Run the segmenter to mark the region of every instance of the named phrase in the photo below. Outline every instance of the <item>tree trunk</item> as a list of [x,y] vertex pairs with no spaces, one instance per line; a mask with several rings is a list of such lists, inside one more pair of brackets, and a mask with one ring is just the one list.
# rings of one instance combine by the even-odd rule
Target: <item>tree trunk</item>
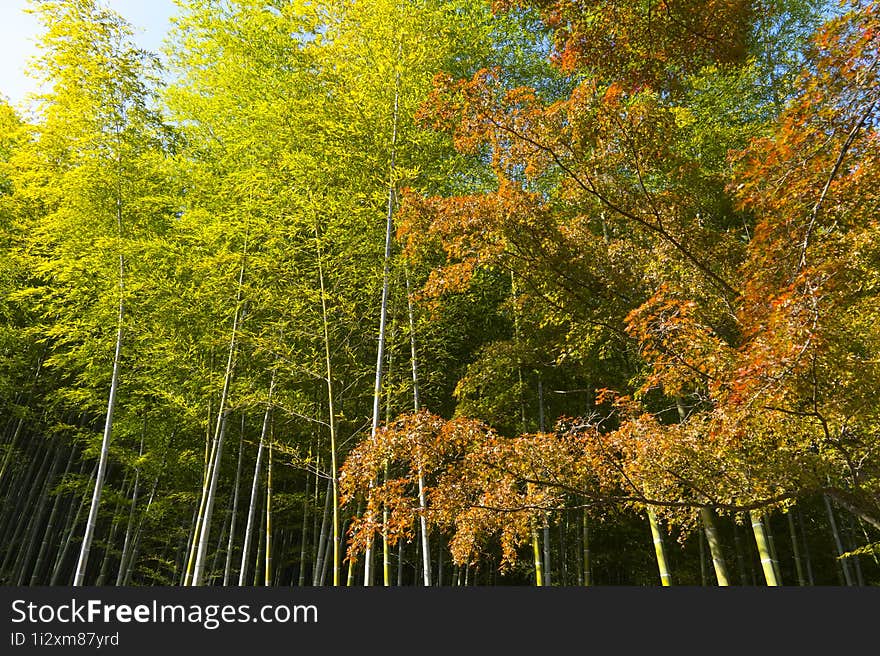
[[265,530],[265,561],[264,582],[266,587],[271,586],[272,572],[272,527],[272,467],[273,463],[272,444],[272,439],[270,438],[267,455],[267,472],[266,495]]
[[313,586],[320,586],[322,578],[322,573],[324,569],[324,553],[327,540],[328,527],[330,514],[330,505],[332,494],[332,480],[328,479],[327,488],[327,492],[325,496],[325,501],[321,526],[320,535],[315,556],[315,565],[313,573]]
[[798,582],[798,585],[802,587],[806,585],[806,581],[801,560],[800,550],[795,525],[792,512],[790,511],[786,513],[786,515],[792,547]]
[[[139,492],[140,475],[140,467],[136,467],[133,487],[131,504],[123,544],[123,548],[120,556],[120,560],[115,583],[117,587],[121,585],[124,578],[124,574],[126,563],[129,557],[131,541],[133,530]],[[139,459],[143,456],[144,436],[146,428],[146,419],[145,417],[140,442],[139,451],[138,455]]]
[[[113,550],[113,546],[119,525],[119,515],[120,505],[118,502],[114,511],[110,529],[107,539],[101,563],[99,570],[99,574],[95,582],[95,586],[103,586],[106,581],[107,575],[109,571],[109,565]],[[125,481],[123,481],[123,486],[122,491],[125,492]]]
[[590,542],[588,517],[585,509],[583,515],[583,582],[585,586],[591,586],[593,583],[591,573],[591,561]]
[[245,585],[247,573],[247,567],[250,556],[250,548],[256,509],[256,502],[258,495],[258,488],[262,462],[262,455],[264,450],[271,411],[271,406],[275,383],[276,374],[273,370],[267,403],[263,420],[255,464],[250,498],[243,545],[238,584],[240,587]]
[[232,512],[231,516],[229,534],[224,569],[223,586],[230,585],[231,569],[234,547],[235,533],[237,522],[240,483],[243,455],[243,439],[245,428],[245,413],[242,412],[240,438],[236,470],[234,483]]
[[192,568],[191,586],[201,586],[203,578],[218,478],[228,414],[227,403],[236,362],[237,340],[239,327],[243,312],[242,304],[243,282],[246,266],[248,245],[246,236],[243,249],[242,262],[239,271],[233,320],[223,384],[217,415],[214,440],[212,446],[212,457],[208,459],[211,464],[206,478],[210,480],[202,501],[203,510],[199,512],[198,528],[194,537],[195,553],[195,562]]
[[765,514],[761,517],[764,523],[768,544],[777,581],[780,586],[783,585],[783,581],[781,573],[781,568],[780,563],[775,546],[775,541],[769,514]]
[[43,491],[40,497],[38,505],[31,515],[32,528],[26,532],[19,561],[15,568],[18,572],[17,585],[22,586],[30,570],[29,566],[35,551],[44,513],[48,504],[56,474],[64,451],[60,445],[56,450],[56,454],[51,467],[42,485]]
[[[532,541],[536,586],[540,587],[544,586],[543,570],[541,556],[541,550],[539,542],[538,532],[533,519],[531,532],[532,534]],[[466,571],[466,579],[467,577],[467,569]]]
[[653,510],[649,508],[648,513],[649,521],[652,534],[661,583],[663,587],[671,585],[671,576],[669,570],[665,553],[664,542],[662,537],[661,528]]
[[[407,303],[407,309],[410,339],[413,403],[415,413],[421,410],[420,401],[418,370],[417,345],[415,327],[414,314],[408,269],[405,268],[405,276]],[[426,587],[431,585],[431,580],[429,532],[427,524],[426,507],[425,478],[420,464],[418,474],[419,514],[420,535],[422,546],[422,552],[425,563],[423,567],[425,573],[423,582]]]
[[751,510],[749,514],[761,564],[764,574],[766,582],[768,586],[778,586],[779,584],[770,550],[769,545],[761,518],[761,513],[756,510]]
[[30,526],[29,520],[34,516],[30,510],[33,506],[39,492],[51,466],[50,457],[52,453],[51,449],[45,449],[42,457],[39,461],[35,459],[27,474],[22,480],[27,482],[29,492],[25,498],[18,494],[19,501],[7,524],[7,533],[11,531],[11,536],[6,543],[6,551],[0,570],[10,581],[14,580],[14,571],[12,571],[15,561],[13,555],[17,555],[21,546],[23,534]]
[[[44,531],[41,545],[34,565],[29,584],[31,587],[39,584],[41,574],[51,541],[54,536],[54,529],[61,503],[63,495],[59,493],[55,497],[51,511]],[[62,482],[67,475],[73,462],[76,449],[71,448],[68,460],[64,471],[61,476]]]
[[831,504],[827,495],[823,495],[823,498],[827,513],[838,556],[836,561],[842,572],[845,582],[847,586],[853,586],[854,582],[850,571],[848,562],[842,557],[845,552],[838,529],[837,524]]
[[548,586],[552,586],[551,571],[551,561],[550,556],[551,550],[549,520],[548,513],[544,512],[543,542],[543,563],[544,569],[543,573],[544,577],[544,585]]
[[330,441],[331,473],[332,530],[333,542],[333,587],[340,586],[340,561],[339,542],[340,538],[339,523],[338,484],[336,409],[334,402],[334,393],[329,332],[329,324],[325,283],[323,269],[323,262],[318,225],[316,221],[315,229],[322,314],[322,323],[324,342],[325,366],[328,406]]
[[[109,458],[109,446],[112,433],[112,423],[118,388],[123,332],[124,304],[124,260],[121,251],[119,257],[119,301],[117,319],[117,330],[110,389],[95,485],[92,498],[73,583],[74,586],[81,586],[83,583],[98,515],[105,474]],[[121,204],[117,198],[117,220],[121,239]]]
[[712,558],[716,578],[719,586],[729,586],[729,581],[726,563],[720,541],[716,530],[714,512],[708,507],[702,507],[700,513],[702,522]]
[[[213,447],[214,455],[212,459],[210,481],[205,499],[204,508],[199,524],[200,528],[195,539],[197,544],[196,555],[190,586],[199,586],[203,585],[210,532],[216,495],[217,484],[219,479],[219,473],[226,428],[228,413],[224,411],[218,422],[218,434]],[[221,408],[225,405],[221,402]]]
[[[309,506],[308,502],[310,492],[309,487],[311,476],[306,476],[306,483],[303,504],[303,508],[302,531],[300,547],[300,562],[297,585],[302,588],[305,584],[305,575],[307,547],[308,511]],[[311,458],[311,450],[308,457]]]
[[[375,380],[374,387],[371,432],[371,438],[374,439],[378,428],[382,381],[388,308],[390,261],[391,260],[396,167],[396,154],[399,111],[399,75],[395,75],[395,89],[393,105],[389,176],[386,219],[385,242],[383,265],[383,280]],[[368,542],[365,552],[364,586],[372,586],[372,539]]]
[[230,525],[232,521],[232,515],[233,497],[230,495],[227,502],[227,506],[221,526],[221,531],[217,541],[211,565],[205,576],[208,585],[214,585],[216,579],[219,575],[219,561]]
[[264,555],[266,518],[266,514],[261,511],[260,516],[261,519],[258,531],[259,536],[257,548],[255,556],[255,566],[254,575],[251,586],[255,587],[259,585],[263,577],[265,561]]
[[[71,543],[73,533],[76,529],[82,512],[85,506],[87,496],[82,496],[75,515],[66,534],[63,544],[55,563],[52,576],[50,580],[50,585],[54,586],[58,583],[63,565]],[[98,465],[96,464],[90,477],[90,481],[95,478],[97,471]]]
[[163,450],[163,455],[159,470],[154,480],[152,488],[134,534],[130,555],[126,563],[124,564],[125,572],[122,583],[123,586],[129,586],[137,559],[143,527],[154,499],[162,475],[164,471],[168,453],[174,436],[173,430]]

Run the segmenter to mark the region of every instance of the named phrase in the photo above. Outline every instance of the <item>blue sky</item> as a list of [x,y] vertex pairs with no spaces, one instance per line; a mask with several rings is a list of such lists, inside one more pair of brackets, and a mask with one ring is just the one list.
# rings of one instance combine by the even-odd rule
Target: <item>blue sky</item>
[[[36,90],[35,82],[26,76],[25,71],[28,59],[36,54],[35,39],[38,34],[39,26],[35,18],[23,11],[29,4],[27,0],[0,0],[0,94],[5,95],[15,106],[20,106],[27,93]],[[104,4],[123,16],[133,27],[138,44],[147,50],[158,51],[169,25],[169,18],[177,11],[173,0],[102,0]]]

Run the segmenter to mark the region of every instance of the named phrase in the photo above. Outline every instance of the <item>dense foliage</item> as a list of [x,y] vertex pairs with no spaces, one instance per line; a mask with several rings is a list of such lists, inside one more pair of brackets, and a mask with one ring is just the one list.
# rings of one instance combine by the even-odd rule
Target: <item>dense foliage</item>
[[34,0],[43,31],[34,73],[45,83],[30,112],[0,101],[0,580],[11,585],[659,584],[875,584],[880,582],[880,383],[880,4],[866,0],[641,0],[635,2],[432,0],[185,0],[161,58],[136,48],[127,23],[96,0]]

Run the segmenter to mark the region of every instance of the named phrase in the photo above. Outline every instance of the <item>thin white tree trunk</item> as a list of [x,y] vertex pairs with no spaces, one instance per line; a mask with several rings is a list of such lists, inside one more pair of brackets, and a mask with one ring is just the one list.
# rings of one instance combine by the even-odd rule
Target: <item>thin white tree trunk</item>
[[227,420],[227,416],[225,412],[218,422],[218,434],[215,440],[215,444],[212,448],[213,455],[210,468],[211,476],[205,500],[204,507],[196,540],[197,548],[190,586],[201,586],[203,582],[207,552],[218,480]]
[[200,514],[199,528],[195,540],[197,544],[195,563],[193,569],[191,585],[196,587],[202,585],[217,484],[218,479],[228,412],[226,406],[235,364],[235,355],[237,347],[237,336],[242,308],[242,293],[247,254],[247,242],[246,240],[238,280],[235,309],[223,385],[218,412],[209,476],[210,482],[204,498],[203,510]]
[[92,498],[73,582],[74,587],[83,585],[94,533],[96,526],[107,465],[109,458],[109,447],[112,431],[112,424],[117,395],[123,333],[124,301],[122,293],[124,264],[122,254],[119,258],[120,274],[120,294],[117,321],[117,331],[110,390],[98,466]]
[[242,466],[243,440],[245,421],[245,414],[242,412],[242,423],[240,435],[239,451],[238,456],[234,486],[232,511],[227,550],[225,561],[224,572],[223,585],[228,586],[230,581],[234,542],[239,499],[240,477]]
[[[310,492],[310,482],[311,478],[307,475],[306,480],[305,492],[303,499],[303,511],[302,530],[300,546],[300,564],[297,582],[298,587],[303,587],[305,584],[305,569],[307,546],[308,523],[309,517],[308,511],[309,507],[308,503]],[[311,458],[311,446],[309,452],[309,461]]]
[[[395,168],[399,105],[399,78],[396,77],[392,122],[391,157],[390,164],[388,198],[387,204],[382,296],[375,382],[374,387],[371,438],[375,437],[378,428],[386,331],[389,287],[389,274],[391,255],[393,224],[393,211],[395,191]],[[372,537],[368,542],[365,552],[364,586],[372,586]]]
[[[51,586],[56,585],[59,581],[63,565],[67,555],[72,539],[73,534],[79,522],[83,509],[85,508],[87,496],[84,495],[81,499],[74,517],[67,532],[62,546],[56,559],[50,583]],[[90,481],[95,478],[97,471],[98,465],[96,464],[90,476]]]
[[267,471],[266,500],[265,537],[265,561],[264,582],[266,587],[271,586],[272,570],[272,516],[271,512],[272,490],[272,466],[273,462],[272,445],[271,437],[268,444],[268,451],[267,458],[268,462]]
[[271,406],[275,383],[276,372],[273,368],[268,398],[263,420],[254,471],[243,545],[238,584],[240,587],[245,585],[247,565],[250,554],[250,548],[256,509],[256,504],[262,461],[262,457],[271,411]]
[[[131,539],[133,534],[134,522],[139,492],[139,479],[140,467],[135,467],[135,478],[133,486],[132,498],[128,521],[124,538],[122,551],[115,584],[117,587],[122,585],[127,561],[130,555]],[[139,454],[139,458],[143,456],[144,437],[144,433],[146,426],[146,419],[145,419],[140,441]]]
[[[423,584],[427,587],[431,586],[430,550],[426,511],[425,481],[422,466],[419,464],[418,477],[418,487],[420,514],[419,521],[422,546],[423,566],[424,573],[423,578]],[[416,339],[414,314],[408,269],[405,269],[405,278],[409,329],[410,337],[413,401],[415,413],[421,410],[420,402],[418,372],[417,344]]]
[[314,559],[315,564],[313,570],[313,586],[316,587],[322,585],[326,564],[325,566],[328,527],[330,514],[330,505],[332,490],[332,481],[328,480],[319,538],[316,547]]
[[168,451],[175,432],[172,432],[163,451],[163,456],[159,471],[154,479],[152,487],[137,527],[135,531],[132,543],[131,553],[126,564],[122,586],[128,586],[132,577],[137,559],[143,527],[154,499],[162,474],[164,472]]
[[334,400],[330,342],[329,337],[329,325],[320,237],[317,222],[315,227],[322,312],[322,321],[325,351],[326,378],[330,437],[332,514],[333,564],[333,586],[337,588],[340,584],[340,556],[339,543],[340,539],[339,526],[338,482],[337,461],[337,440],[335,415],[336,415]]

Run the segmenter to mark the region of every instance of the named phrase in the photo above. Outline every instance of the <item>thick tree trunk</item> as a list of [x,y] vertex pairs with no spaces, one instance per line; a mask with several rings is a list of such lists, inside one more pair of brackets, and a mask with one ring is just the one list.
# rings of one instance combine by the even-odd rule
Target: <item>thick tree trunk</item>
[[668,567],[663,539],[660,525],[653,510],[649,508],[648,513],[649,520],[660,578],[662,586],[671,586],[671,575]]
[[749,514],[751,520],[751,524],[757,547],[761,565],[763,570],[766,582],[768,586],[777,586],[779,585],[768,541],[765,532],[764,526],[761,520],[761,513],[756,510],[751,510]]
[[711,509],[707,507],[702,507],[700,513],[702,522],[712,558],[713,565],[718,585],[721,586],[729,586],[729,581],[726,563],[723,553],[722,547],[717,533],[714,514]]
[[781,573],[781,567],[775,546],[775,541],[769,514],[765,514],[761,517],[764,524],[767,540],[778,585],[783,585],[783,581]]
[[[535,582],[536,586],[540,587],[544,586],[543,568],[538,533],[533,521],[532,530],[531,528],[535,576]],[[467,569],[466,571],[466,579],[467,577]]]

